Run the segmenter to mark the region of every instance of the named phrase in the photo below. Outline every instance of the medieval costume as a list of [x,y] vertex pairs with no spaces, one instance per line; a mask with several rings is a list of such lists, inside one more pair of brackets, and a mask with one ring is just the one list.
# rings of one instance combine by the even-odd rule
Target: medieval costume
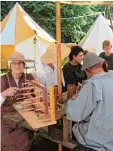
[[68,62],[66,65],[65,63],[65,65],[62,70],[63,70],[63,74],[65,83],[65,87],[63,87],[63,91],[66,91],[67,89],[67,85],[70,84],[76,84],[74,85],[78,86],[78,82],[81,83],[85,80],[87,79],[87,77],[84,71],[81,70],[82,66],[81,64],[75,65],[73,65]]
[[[13,106],[13,103],[16,103],[17,101],[15,96],[11,96],[13,97],[7,97],[1,107],[1,145],[2,151],[28,151],[30,148],[31,143],[31,139],[29,138],[29,134],[28,130],[27,130],[13,122],[12,121],[3,119],[3,116],[9,113],[15,112],[15,110]],[[18,80],[13,78],[12,72],[8,72],[8,73],[2,76],[1,79],[1,93],[5,90],[11,87],[16,87],[20,88],[22,87],[22,83],[25,83],[26,79],[28,80],[32,80],[34,79],[32,75],[31,74],[23,73],[22,74]]]
[[101,52],[99,56],[106,60],[108,64],[108,68],[109,70],[113,70],[113,54],[112,52],[110,56],[106,56],[105,52],[102,52],[102,54]]
[[[68,119],[76,122],[76,123],[73,128],[73,131],[77,140],[78,140],[80,144],[84,145],[86,147],[94,149],[98,151],[113,151],[113,90],[112,92],[113,84],[113,71],[108,71],[110,72],[105,72],[92,76],[89,80],[85,81],[76,99],[69,99],[67,103],[66,114],[67,112],[67,117]],[[93,59],[89,59],[89,61],[92,66],[94,65],[97,57]],[[100,60],[101,59],[97,59],[98,64]],[[86,59],[86,60],[88,64],[88,59]]]

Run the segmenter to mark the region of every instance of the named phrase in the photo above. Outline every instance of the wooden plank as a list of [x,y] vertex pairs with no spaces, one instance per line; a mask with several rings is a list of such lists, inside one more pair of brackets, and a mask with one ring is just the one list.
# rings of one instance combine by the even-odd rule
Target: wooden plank
[[45,111],[45,115],[48,115],[48,100],[47,91],[45,87],[43,90],[43,98]]
[[72,139],[72,121],[70,121],[65,117],[63,117],[63,141],[67,141],[67,142]]
[[49,91],[50,89],[50,106],[51,110],[50,111],[51,117],[51,121],[54,121],[52,122],[56,121],[56,115],[55,108],[55,104],[54,91],[54,87],[50,87]]
[[77,141],[63,141],[59,139],[55,139],[51,137],[51,136],[46,133],[45,133],[42,129],[38,131],[37,134],[38,135],[43,137],[47,139],[56,143],[58,143],[59,146],[58,149],[62,149],[62,146],[64,146],[72,150],[73,149],[76,147],[77,147],[78,144]]
[[75,93],[76,95],[76,85],[74,84],[69,84],[67,87],[68,94],[67,95],[68,99],[70,99]]
[[[56,121],[52,121],[50,117],[52,116],[50,115],[44,115],[44,111],[41,113],[34,110],[35,108],[33,108],[31,104],[31,106],[25,106],[24,108],[18,109],[17,105],[19,104],[14,104],[14,107],[18,112],[26,121],[33,129],[37,129],[45,126],[56,124]],[[24,110],[28,110],[29,109],[32,111],[26,111]],[[32,108],[33,110],[31,110]],[[44,109],[44,106],[43,107]],[[41,116],[42,115],[44,116]]]
[[63,147],[62,144],[58,144],[58,151],[63,151]]
[[63,141],[68,141],[69,140],[68,133],[68,121],[66,117],[63,117]]
[[63,146],[64,146],[72,150],[77,147],[78,143],[76,141],[70,142],[72,141],[63,141]]
[[82,0],[78,1],[63,1],[61,0],[60,3],[63,4],[77,5],[107,5],[105,4],[109,5],[113,5],[113,1],[80,1]]
[[62,77],[61,74],[62,76],[61,71],[61,19],[60,14],[61,16],[60,9],[60,2],[58,1],[56,1],[56,35],[57,49],[57,73],[58,87],[58,93],[60,97],[62,93]]

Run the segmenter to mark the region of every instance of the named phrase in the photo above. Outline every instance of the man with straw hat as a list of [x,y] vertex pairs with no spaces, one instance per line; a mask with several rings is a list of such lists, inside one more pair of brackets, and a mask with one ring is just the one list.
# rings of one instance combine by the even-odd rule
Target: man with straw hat
[[[26,61],[32,61],[30,60],[26,60],[24,57],[24,55],[18,52],[15,52],[8,58],[10,71],[8,73],[1,77],[1,95],[3,103],[1,107],[1,117],[5,116],[4,115],[15,111],[15,110],[12,105],[12,104],[16,102],[15,94],[19,91],[22,86],[22,83],[25,83],[27,79],[28,80],[32,80],[34,79],[32,75],[30,74],[24,73],[25,65]],[[4,120],[2,117],[1,122],[1,145],[2,151],[27,151],[30,149],[31,141],[26,130],[20,126],[8,120]]]
[[83,65],[82,69],[85,70],[86,73],[89,78],[89,79],[85,81],[78,95],[73,96],[71,100],[70,98],[67,103],[66,114],[67,112],[67,117],[68,119],[76,122],[76,123],[73,128],[73,131],[75,136],[79,143],[88,148],[89,148],[89,150],[93,149],[99,151],[113,151],[113,89],[113,71],[104,72],[102,65],[104,61],[105,60],[99,57],[95,54],[91,52],[88,52],[85,56],[83,60]]

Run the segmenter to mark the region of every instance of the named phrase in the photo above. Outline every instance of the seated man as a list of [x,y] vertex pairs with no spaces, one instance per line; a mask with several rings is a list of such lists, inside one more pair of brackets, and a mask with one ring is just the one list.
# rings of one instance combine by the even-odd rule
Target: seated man
[[67,117],[68,119],[76,122],[76,123],[73,128],[73,131],[75,136],[79,143],[83,145],[88,148],[91,148],[98,151],[113,151],[113,89],[113,71],[104,72],[102,65],[104,61],[105,60],[99,57],[95,54],[90,52],[88,52],[85,56],[83,60],[83,65],[82,69],[85,70],[86,73],[89,79],[85,81],[79,93],[79,94],[73,96],[71,100],[70,98],[67,103],[66,111]]
[[83,59],[84,55],[84,50],[79,46],[72,46],[71,49],[71,51],[69,55],[69,62],[65,64],[62,70],[63,70],[63,74],[65,83],[65,87],[63,87],[63,91],[67,91],[67,85],[72,84],[76,84],[74,85],[78,86],[78,83],[82,83],[84,79],[85,81],[87,78],[86,73],[85,75],[84,71],[81,70],[82,66],[81,63]]

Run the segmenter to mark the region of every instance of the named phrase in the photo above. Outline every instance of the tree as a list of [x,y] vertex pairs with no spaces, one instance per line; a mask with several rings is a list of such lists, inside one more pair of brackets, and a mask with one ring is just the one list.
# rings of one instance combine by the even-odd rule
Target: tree
[[[105,10],[105,6],[100,6],[102,5],[96,6],[87,6],[65,5],[61,5],[61,34],[62,42],[74,42],[79,43],[82,38],[84,37],[91,26],[94,22],[97,16],[96,15],[92,16],[89,16],[85,17],[87,15],[93,14],[97,12],[104,12]],[[56,12],[55,3],[49,2],[28,1],[27,1],[20,1],[18,2],[22,7],[33,19],[36,23],[37,23],[54,38],[56,37]],[[10,9],[14,6],[16,2],[14,1],[2,1],[1,4],[1,20],[6,16]],[[79,18],[75,18],[80,16],[85,16],[83,17]],[[112,6],[111,9],[113,8]],[[111,11],[112,13],[112,10]]]

